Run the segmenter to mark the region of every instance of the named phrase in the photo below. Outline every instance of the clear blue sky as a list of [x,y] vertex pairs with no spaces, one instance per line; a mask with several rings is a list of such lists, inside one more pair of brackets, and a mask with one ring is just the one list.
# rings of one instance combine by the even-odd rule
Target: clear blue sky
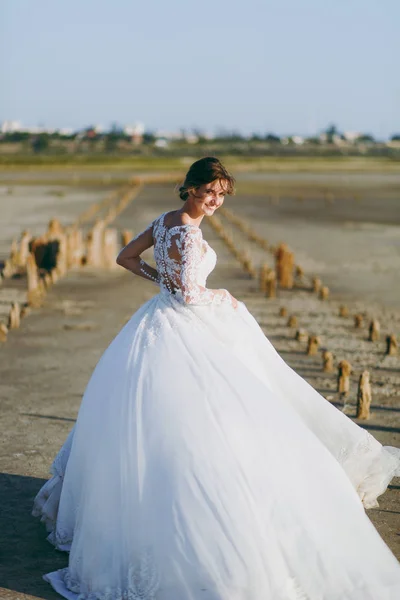
[[265,132],[311,134],[333,122],[342,130],[370,132],[381,138],[400,130],[400,0],[4,0],[0,0],[0,120],[17,119],[27,125],[68,126],[76,128],[91,124],[132,123],[142,120],[148,129],[162,128],[169,129],[198,127],[213,131],[219,127],[245,132]]

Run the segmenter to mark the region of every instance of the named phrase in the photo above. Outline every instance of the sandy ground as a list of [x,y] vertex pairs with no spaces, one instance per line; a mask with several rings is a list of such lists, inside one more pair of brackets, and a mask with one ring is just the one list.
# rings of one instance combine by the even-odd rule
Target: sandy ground
[[[74,422],[88,378],[103,351],[132,313],[157,291],[156,287],[118,269],[110,272],[74,271],[54,286],[48,296],[44,307],[34,312],[24,320],[20,329],[11,333],[7,343],[0,347],[0,393],[2,412],[0,461],[1,481],[0,516],[1,538],[0,598],[13,600],[31,598],[54,599],[59,597],[41,579],[41,574],[65,566],[67,556],[56,551],[46,542],[44,529],[30,514],[33,497],[47,477],[51,462]],[[341,225],[331,233],[332,221],[320,219],[317,227],[312,214],[289,217],[282,213],[283,202],[277,207],[262,201],[262,195],[252,193],[227,200],[229,206],[247,217],[272,241],[282,239],[289,241],[307,272],[319,275],[332,287],[333,299],[324,304],[308,291],[301,289],[280,293],[276,300],[267,300],[257,291],[255,283],[246,276],[206,223],[203,233],[219,255],[219,263],[209,282],[210,286],[227,288],[246,303],[282,356],[329,400],[344,409],[336,393],[335,375],[322,373],[320,357],[306,357],[304,345],[294,340],[294,333],[286,324],[286,319],[278,316],[279,307],[283,305],[298,316],[301,326],[322,336],[323,345],[333,351],[337,359],[348,358],[355,367],[350,397],[345,411],[353,418],[357,375],[367,366],[372,373],[374,395],[372,417],[364,426],[383,443],[400,447],[400,357],[384,357],[384,342],[373,344],[366,341],[366,330],[354,331],[351,318],[342,319],[337,316],[338,303],[345,297],[352,314],[361,310],[367,315],[378,314],[384,330],[394,329],[400,333],[400,314],[393,299],[385,300],[391,287],[400,287],[389,266],[392,251],[380,257],[381,264],[388,267],[382,278],[382,297],[371,295],[367,285],[373,263],[365,250],[358,259],[360,265],[367,265],[356,279],[354,272],[341,269],[342,262],[335,253],[342,252],[345,241],[352,252],[351,237]],[[117,221],[116,226],[140,231],[159,213],[179,206],[169,186],[147,186]],[[369,515],[385,540],[400,560],[400,480],[396,478],[381,500],[379,509],[369,510]],[[367,228],[357,239],[368,249],[375,234],[379,249],[386,239],[394,248],[396,244],[386,230]],[[257,263],[270,258],[237,234],[237,244],[248,245]],[[321,249],[321,243],[326,245],[331,236],[331,253]],[[364,297],[357,291],[362,284]],[[305,229],[300,231],[299,219]]]
[[36,237],[44,233],[51,218],[57,217],[63,225],[70,224],[93,203],[101,201],[108,193],[107,189],[79,189],[63,186],[15,186],[11,188],[0,185],[0,204],[1,208],[0,231],[0,261],[8,257],[13,238],[19,239],[22,230],[27,229]]

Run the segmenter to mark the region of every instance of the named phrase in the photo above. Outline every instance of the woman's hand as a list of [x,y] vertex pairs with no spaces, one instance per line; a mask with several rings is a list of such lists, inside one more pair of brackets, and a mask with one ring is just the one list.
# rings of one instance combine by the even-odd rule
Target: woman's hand
[[231,298],[231,302],[234,309],[237,309],[238,307],[238,301],[235,297],[230,294]]

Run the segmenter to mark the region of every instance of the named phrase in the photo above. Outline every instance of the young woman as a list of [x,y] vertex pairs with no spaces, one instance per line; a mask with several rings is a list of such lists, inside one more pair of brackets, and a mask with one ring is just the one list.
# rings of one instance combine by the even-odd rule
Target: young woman
[[[103,354],[86,388],[76,425],[53,464],[52,476],[35,499],[34,514],[42,516],[50,532],[49,539],[60,550],[70,550],[69,567],[44,576],[63,597],[72,600],[240,600],[394,600],[400,597],[400,565],[366,516],[364,508],[377,506],[377,500],[400,467],[399,450],[386,448],[317,393],[281,359],[246,308],[224,289],[208,289],[205,280],[216,264],[216,254],[203,238],[200,225],[204,216],[212,216],[233,190],[234,180],[217,159],[207,157],[193,163],[180,190],[182,208],[162,214],[120,252],[117,263],[160,286],[160,292],[137,311]],[[141,252],[154,245],[155,270],[141,259]]]

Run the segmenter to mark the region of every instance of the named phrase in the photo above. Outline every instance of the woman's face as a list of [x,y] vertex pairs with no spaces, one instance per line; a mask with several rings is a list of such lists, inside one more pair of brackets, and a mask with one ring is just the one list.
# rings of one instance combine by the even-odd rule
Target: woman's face
[[212,216],[217,209],[223,204],[224,200],[225,192],[219,180],[217,180],[208,184],[203,184],[194,190],[189,192],[189,196],[196,206],[199,211],[206,216]]

